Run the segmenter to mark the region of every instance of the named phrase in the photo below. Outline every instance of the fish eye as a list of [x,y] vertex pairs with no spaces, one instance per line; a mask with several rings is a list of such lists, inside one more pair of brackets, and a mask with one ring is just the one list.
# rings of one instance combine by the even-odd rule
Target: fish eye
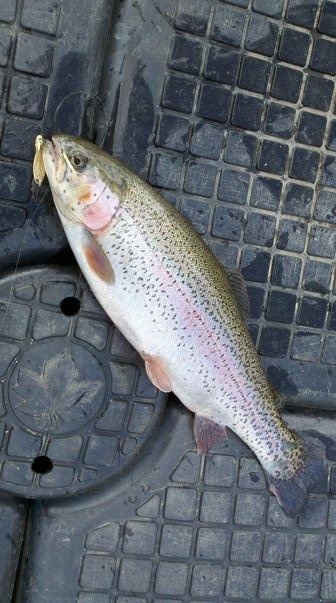
[[86,166],[88,161],[87,157],[79,153],[75,153],[77,154],[72,155],[70,159],[72,165],[75,169],[79,171],[83,170]]

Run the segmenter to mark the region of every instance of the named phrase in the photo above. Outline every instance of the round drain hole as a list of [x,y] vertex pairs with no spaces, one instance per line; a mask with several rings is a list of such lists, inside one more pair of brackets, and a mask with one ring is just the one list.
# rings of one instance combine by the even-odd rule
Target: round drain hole
[[31,468],[33,472],[40,474],[45,474],[49,472],[53,469],[53,464],[51,459],[47,456],[37,456],[33,461],[31,465]]
[[63,314],[67,316],[73,316],[77,314],[79,312],[81,304],[79,299],[71,296],[72,297],[67,297],[62,300],[60,304],[60,308]]

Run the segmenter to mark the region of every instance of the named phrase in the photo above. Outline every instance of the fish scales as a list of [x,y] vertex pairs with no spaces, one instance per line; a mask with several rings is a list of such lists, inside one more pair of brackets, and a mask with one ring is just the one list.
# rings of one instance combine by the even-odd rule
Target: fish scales
[[287,512],[294,513],[302,506],[307,493],[325,473],[323,455],[317,447],[301,441],[297,434],[287,428],[278,411],[275,392],[268,382],[258,355],[242,319],[227,274],[203,241],[184,218],[156,192],[118,161],[86,142],[58,135],[43,145],[43,157],[55,203],[74,254],[96,297],[119,329],[144,358],[148,376],[164,391],[173,391],[195,415],[195,436],[202,438],[206,430],[211,444],[211,433],[222,434],[218,427],[230,427],[252,448],[267,473],[270,488]]
[[[185,384],[189,375],[183,375],[180,382],[176,379],[173,383],[173,389],[190,409],[216,420],[213,404],[217,404],[217,411],[227,426],[231,427],[248,443],[258,445],[258,438],[262,438],[259,454],[263,455],[268,440],[274,445],[280,427],[285,434],[285,427],[274,409],[274,393],[264,375],[260,361],[239,313],[225,272],[204,243],[198,237],[187,222],[156,194],[153,200],[153,190],[138,184],[131,173],[132,182],[129,186],[123,202],[123,211],[117,224],[105,234],[98,235],[98,241],[108,256],[111,252],[115,261],[122,249],[126,262],[123,281],[127,294],[125,301],[140,309],[137,321],[140,330],[145,332],[143,347],[152,339],[155,348],[159,343],[159,353],[166,358],[166,364],[175,375],[182,362],[188,374],[199,375],[197,385],[193,377],[193,388],[190,394],[185,392]],[[153,308],[160,308],[160,316],[165,326],[162,333],[163,341],[158,341],[158,332],[153,327]],[[269,425],[269,437],[265,437],[265,412],[260,404],[262,400],[270,414],[274,413],[274,426]],[[147,281],[139,281],[146,295],[138,297],[134,286],[139,283],[137,279],[145,273]],[[167,334],[174,331],[178,340],[166,342]],[[180,353],[171,358],[171,349],[181,348]],[[141,352],[137,338],[130,342]],[[134,257],[134,249],[140,249],[143,244],[143,250]],[[170,288],[172,303],[166,297]],[[147,308],[149,313],[148,320],[143,317]],[[151,275],[148,272],[148,265],[152,265]],[[189,329],[195,329],[186,333],[186,322]],[[251,424],[243,421],[251,417]],[[205,406],[209,398],[209,411]],[[132,269],[132,281],[128,280]],[[145,212],[147,221],[142,220]],[[186,320],[189,311],[190,317]]]

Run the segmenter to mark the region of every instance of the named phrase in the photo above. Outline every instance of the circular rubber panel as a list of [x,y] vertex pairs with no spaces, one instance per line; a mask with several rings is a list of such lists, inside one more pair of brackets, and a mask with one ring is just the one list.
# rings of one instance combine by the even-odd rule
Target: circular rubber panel
[[49,266],[24,271],[0,279],[0,488],[6,492],[30,498],[62,497],[90,489],[125,469],[154,430],[164,410],[166,399],[148,380],[141,359],[113,325],[94,298],[78,270]]

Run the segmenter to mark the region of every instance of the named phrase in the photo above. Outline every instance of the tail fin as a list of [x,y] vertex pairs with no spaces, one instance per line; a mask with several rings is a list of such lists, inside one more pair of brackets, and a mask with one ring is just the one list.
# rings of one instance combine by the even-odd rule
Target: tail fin
[[325,461],[324,450],[320,447],[305,441],[304,446],[305,457],[302,465],[290,479],[283,479],[275,478],[271,475],[267,474],[270,491],[274,494],[278,502],[283,509],[285,513],[292,516],[298,514],[305,502],[309,493],[313,490],[318,483],[327,477],[327,469],[325,465]]

